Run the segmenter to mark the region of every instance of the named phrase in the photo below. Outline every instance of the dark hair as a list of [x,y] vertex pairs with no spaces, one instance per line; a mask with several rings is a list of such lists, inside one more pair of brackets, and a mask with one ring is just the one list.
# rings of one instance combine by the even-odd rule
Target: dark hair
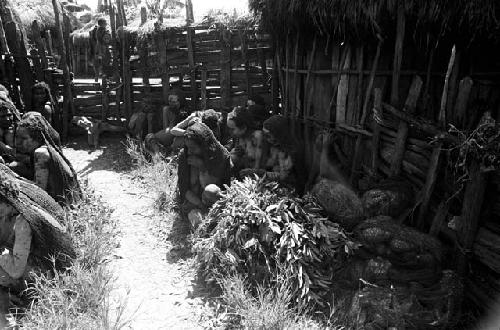
[[34,103],[34,93],[36,89],[42,89],[44,90],[46,95],[45,97],[44,104],[49,102],[52,108],[54,108],[54,100],[53,102],[51,91],[49,86],[46,82],[42,81],[41,82],[35,83],[32,87],[32,106]]
[[227,120],[232,120],[238,128],[256,129],[256,126],[254,118],[249,110],[241,106],[238,106],[233,109],[233,111],[228,114]]
[[104,25],[102,24],[107,24],[107,20],[104,18],[100,18],[97,20],[97,24],[100,26]]

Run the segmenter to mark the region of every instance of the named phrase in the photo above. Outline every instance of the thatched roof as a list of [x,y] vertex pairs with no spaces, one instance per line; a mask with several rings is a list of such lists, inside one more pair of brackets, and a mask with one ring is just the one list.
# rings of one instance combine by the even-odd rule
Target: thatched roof
[[407,26],[413,28],[415,32],[428,32],[436,34],[444,33],[450,35],[454,34],[463,38],[471,39],[478,37],[498,40],[500,28],[500,1],[496,0],[249,0],[250,8],[257,14],[261,16],[263,27],[277,37],[283,37],[289,32],[300,30],[305,33],[314,33],[318,32],[324,35],[334,35],[341,38],[349,36],[362,37],[374,36],[379,30],[383,33],[393,33],[398,7],[400,3],[404,6],[407,22]]
[[[50,0],[7,0],[7,5],[14,10],[14,14],[16,21],[22,25],[27,33],[29,37],[31,33],[31,25],[34,20],[37,20],[42,30],[47,29],[53,29],[55,26],[55,18],[52,3]],[[66,11],[70,20],[72,27],[77,28],[81,25],[77,18],[70,12]]]

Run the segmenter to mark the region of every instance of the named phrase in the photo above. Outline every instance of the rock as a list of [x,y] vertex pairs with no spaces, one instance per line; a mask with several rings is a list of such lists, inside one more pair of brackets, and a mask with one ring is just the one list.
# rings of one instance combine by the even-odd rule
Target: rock
[[333,221],[341,224],[348,229],[351,229],[361,222],[364,216],[363,207],[361,201],[355,192],[351,188],[344,184],[339,182],[326,179],[322,179],[312,188],[312,193],[317,199],[319,203],[326,211]]

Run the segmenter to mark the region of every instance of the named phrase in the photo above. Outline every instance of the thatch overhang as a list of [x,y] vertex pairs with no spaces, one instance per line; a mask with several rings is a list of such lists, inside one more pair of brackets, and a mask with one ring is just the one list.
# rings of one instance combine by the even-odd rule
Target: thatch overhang
[[423,40],[438,36],[455,39],[459,42],[469,42],[476,39],[482,39],[498,42],[500,38],[500,1],[496,0],[249,0],[250,8],[256,14],[260,15],[263,28],[279,39],[300,31],[302,35],[318,33],[323,36],[334,37],[338,40],[343,40],[356,38],[361,40],[373,38],[379,33],[383,35],[393,33],[399,6],[404,8],[407,24],[416,37]]

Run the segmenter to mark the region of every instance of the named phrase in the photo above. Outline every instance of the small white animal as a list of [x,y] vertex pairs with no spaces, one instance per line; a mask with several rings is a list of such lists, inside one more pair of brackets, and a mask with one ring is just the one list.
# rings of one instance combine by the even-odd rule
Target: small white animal
[[127,128],[121,126],[115,125],[96,119],[90,119],[84,116],[73,116],[72,122],[78,126],[83,128],[87,131],[88,143],[89,147],[99,148],[99,140],[101,132],[127,132]]

